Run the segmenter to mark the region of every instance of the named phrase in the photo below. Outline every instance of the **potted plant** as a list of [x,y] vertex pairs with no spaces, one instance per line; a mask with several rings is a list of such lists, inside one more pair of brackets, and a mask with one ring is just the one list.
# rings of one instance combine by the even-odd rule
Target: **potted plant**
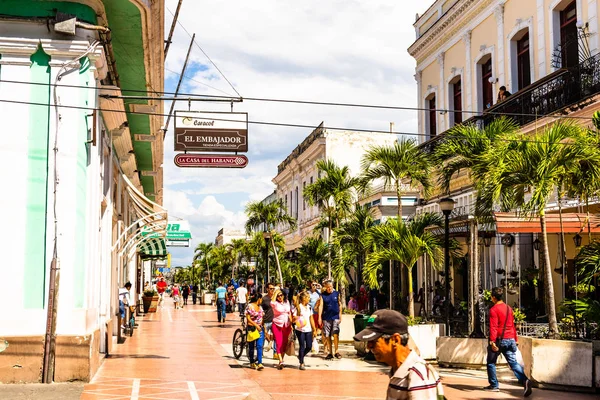
[[145,290],[143,293],[142,300],[144,309],[144,313],[156,312],[157,307],[159,299],[158,292],[155,290]]
[[502,275],[506,274],[505,273],[505,269],[503,268],[497,268],[496,270],[497,274]]

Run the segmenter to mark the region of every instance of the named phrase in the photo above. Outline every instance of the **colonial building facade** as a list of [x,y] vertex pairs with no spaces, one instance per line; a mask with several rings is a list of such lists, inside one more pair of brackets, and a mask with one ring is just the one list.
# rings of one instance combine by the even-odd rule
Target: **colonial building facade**
[[[11,249],[5,253],[3,275],[6,284],[0,295],[3,303],[0,337],[9,345],[0,355],[0,382],[38,382],[48,370],[47,323],[52,320],[48,305],[54,298],[56,306],[56,355],[54,372],[49,381],[90,380],[99,366],[103,355],[111,352],[117,332],[118,290],[127,280],[133,283],[131,297],[135,302],[139,293],[145,256],[164,256],[164,234],[167,223],[166,211],[162,207],[162,184],[163,136],[160,130],[162,118],[151,114],[163,112],[162,101],[132,101],[121,98],[108,99],[104,95],[136,94],[163,90],[163,36],[164,2],[135,0],[85,0],[73,1],[5,0],[0,3],[0,115],[4,134],[0,150],[0,169],[6,190],[2,198],[5,221],[11,228],[2,230],[2,241]],[[54,279],[59,281],[57,298],[52,297]],[[145,240],[143,235],[157,231],[160,236]]]
[[[557,114],[589,118],[599,107],[597,100],[600,68],[598,28],[599,2],[579,0],[438,0],[414,23],[416,39],[408,50],[417,62],[416,73],[419,112],[418,129],[422,148],[431,153],[442,140],[447,130],[460,123],[474,123],[483,127],[499,114],[512,115],[525,134],[553,123]],[[418,207],[417,212],[439,212],[438,200],[449,195],[457,203],[451,218],[451,234],[461,242],[468,259],[453,268],[453,292],[458,299],[466,299],[478,290],[468,278],[465,264],[469,258],[470,270],[478,272],[480,286],[488,289],[493,286],[506,285],[509,273],[520,279],[527,269],[539,267],[539,251],[534,248],[540,227],[497,214],[494,226],[479,227],[479,232],[473,232],[475,225],[472,220],[475,195],[468,174],[464,171],[451,182],[450,193],[436,192],[425,204]],[[563,299],[568,284],[573,283],[573,259],[577,250],[573,239],[578,232],[588,232],[585,222],[579,219],[573,228],[566,229],[566,264],[564,275],[560,254],[558,217],[549,215],[549,244],[553,270],[560,272],[553,274],[556,304]],[[539,293],[532,289],[515,287],[508,298],[509,303],[519,305],[539,299]],[[419,267],[419,284],[428,289],[444,278],[421,263]],[[569,199],[562,202],[564,212],[576,213],[581,210],[577,199]],[[506,100],[498,103],[497,94],[503,85],[511,94]],[[548,213],[557,212],[558,203],[556,197],[548,202]],[[590,119],[580,119],[581,123],[591,124]],[[587,244],[587,235],[583,235],[583,244]],[[472,255],[479,253],[479,258],[474,261]],[[431,310],[431,295],[427,301]]]

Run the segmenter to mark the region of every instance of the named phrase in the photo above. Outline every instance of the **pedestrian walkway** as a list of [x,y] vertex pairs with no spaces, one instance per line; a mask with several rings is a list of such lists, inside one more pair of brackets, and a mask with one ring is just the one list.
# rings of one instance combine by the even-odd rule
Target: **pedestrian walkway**
[[[139,327],[124,344],[114,346],[114,353],[106,359],[91,383],[85,385],[81,400],[109,400],[128,399],[139,400],[162,399],[272,399],[283,400],[312,398],[358,400],[384,399],[388,380],[386,367],[376,363],[367,363],[355,357],[351,346],[343,347],[343,360],[324,361],[323,355],[306,358],[307,371],[299,371],[296,357],[286,357],[286,368],[280,371],[275,368],[271,353],[265,354],[265,371],[256,371],[249,368],[245,353],[239,361],[232,357],[231,344],[233,333],[239,326],[238,314],[228,314],[226,324],[218,324],[214,307],[191,304],[180,310],[174,310],[171,305],[138,319]],[[487,384],[483,372],[443,370],[442,377],[448,399],[522,399],[522,389],[518,386],[501,384],[502,393],[485,393],[479,389]],[[590,399],[597,398],[593,395],[536,390],[531,399]]]

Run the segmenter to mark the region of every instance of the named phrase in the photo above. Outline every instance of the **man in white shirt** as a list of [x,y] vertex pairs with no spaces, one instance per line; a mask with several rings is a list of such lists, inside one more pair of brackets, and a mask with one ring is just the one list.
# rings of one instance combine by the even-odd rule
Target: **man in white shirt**
[[386,363],[391,366],[390,377],[387,394],[387,400],[444,400],[443,389],[439,375],[432,366],[427,363],[413,350],[409,348],[408,324],[406,318],[400,313],[393,310],[385,309],[376,311],[371,317],[373,323],[353,337],[355,341],[368,341],[367,346],[374,355],[377,361]]
[[119,308],[121,316],[122,321],[122,328],[125,328],[124,324],[125,318],[125,305],[129,306],[131,304],[130,299],[130,290],[132,286],[131,282],[127,282],[124,286],[124,287],[119,289]]
[[236,290],[236,302],[238,305],[238,310],[241,318],[244,315],[246,303],[247,303],[248,292],[246,288],[244,283],[242,282],[238,288]]

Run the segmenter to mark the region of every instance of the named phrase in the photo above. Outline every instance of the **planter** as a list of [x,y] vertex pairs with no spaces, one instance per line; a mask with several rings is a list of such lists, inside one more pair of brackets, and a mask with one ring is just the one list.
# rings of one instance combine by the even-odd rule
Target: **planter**
[[340,322],[340,328],[339,341],[343,343],[353,343],[354,341],[353,337],[355,333],[354,332],[354,320],[355,314],[342,314],[341,316],[342,318]]
[[409,326],[408,329],[409,333],[419,350],[421,357],[428,360],[436,359],[437,351],[437,338],[444,335],[445,327],[443,324],[419,324],[417,325]]
[[213,293],[204,293],[203,298],[203,304],[208,305],[214,305],[215,299],[215,294]]
[[156,312],[158,304],[159,298],[158,294],[153,296],[143,296],[142,299],[143,303],[144,313],[149,313]]
[[[486,366],[487,351],[488,339],[464,338],[444,337],[437,338],[437,359],[439,364],[443,366],[455,367],[482,368]],[[498,360],[498,364],[506,364],[502,354]]]

